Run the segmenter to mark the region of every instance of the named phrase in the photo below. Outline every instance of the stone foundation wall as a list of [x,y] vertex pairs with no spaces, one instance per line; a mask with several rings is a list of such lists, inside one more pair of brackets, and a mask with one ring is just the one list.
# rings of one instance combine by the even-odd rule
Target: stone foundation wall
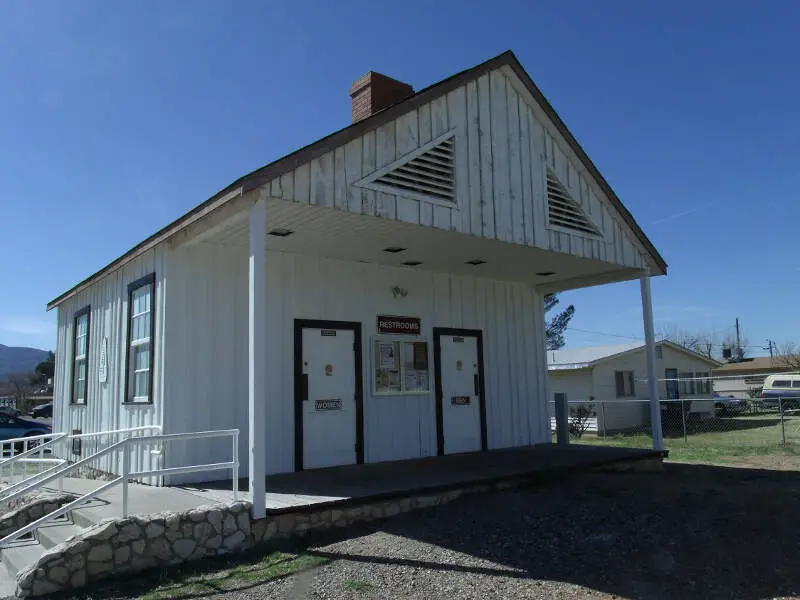
[[251,518],[251,504],[247,502],[197,508],[181,513],[162,513],[149,516],[107,520],[82,532],[43,554],[37,562],[17,575],[17,596],[33,597],[60,591],[73,590],[107,578],[214,556],[245,551],[258,544],[305,534],[313,530],[321,530],[389,517],[413,510],[447,503],[464,495],[488,490],[495,486],[480,485],[421,496],[392,499],[355,506],[344,506],[292,512],[255,520]]
[[10,534],[67,504],[77,498],[73,495],[45,493],[33,496],[24,496],[8,503],[8,506],[4,507],[5,512],[0,516],[0,540]]

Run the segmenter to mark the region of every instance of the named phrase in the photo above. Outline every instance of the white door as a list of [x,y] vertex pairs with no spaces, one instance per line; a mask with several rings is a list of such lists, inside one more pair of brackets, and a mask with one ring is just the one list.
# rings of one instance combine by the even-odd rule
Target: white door
[[442,401],[442,428],[444,448],[444,454],[477,451],[482,450],[480,392],[480,379],[482,372],[478,352],[478,340],[477,336],[459,335],[443,335],[439,338],[440,356]]
[[356,445],[357,441],[356,376],[355,369],[355,335],[353,330],[303,328],[302,333],[302,374],[307,377],[307,397],[301,400],[302,407],[303,447],[303,468],[317,468],[357,463]]

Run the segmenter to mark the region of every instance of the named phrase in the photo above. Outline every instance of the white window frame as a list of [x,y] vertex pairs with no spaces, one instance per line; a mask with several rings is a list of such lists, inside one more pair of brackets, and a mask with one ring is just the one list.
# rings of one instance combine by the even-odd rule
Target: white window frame
[[[127,349],[126,360],[125,394],[124,403],[130,405],[153,405],[155,341],[155,305],[156,295],[155,274],[152,273],[131,283],[128,287]],[[143,288],[149,286],[149,309],[134,314],[133,302],[135,293]],[[150,318],[150,326],[146,337],[133,339],[133,329],[134,319],[149,314]],[[148,364],[146,368],[136,369],[134,349],[148,345]],[[145,372],[149,374],[147,396],[135,395],[137,375]]]
[[[381,335],[372,337],[370,351],[370,355],[372,386],[371,392],[373,396],[380,397],[403,396],[420,396],[431,395],[433,386],[432,373],[431,346],[427,337],[421,336],[402,336]],[[377,343],[385,343],[400,343],[400,355],[399,359],[400,373],[400,383],[401,389],[396,391],[377,391],[377,378],[376,374],[377,366],[375,363],[375,347]],[[402,359],[402,355],[403,343],[425,343],[427,352],[427,376],[428,390],[409,390],[405,389],[407,368]]]
[[[91,309],[89,305],[74,313],[73,320],[73,325],[72,348],[73,353],[72,364],[72,373],[70,391],[70,405],[81,406],[86,405],[88,397],[89,365],[91,314]],[[83,393],[82,397],[77,394],[76,384],[78,383],[79,365],[84,364]],[[86,320],[86,333],[79,335],[79,322],[85,318]],[[79,348],[82,348],[83,353],[79,355]]]

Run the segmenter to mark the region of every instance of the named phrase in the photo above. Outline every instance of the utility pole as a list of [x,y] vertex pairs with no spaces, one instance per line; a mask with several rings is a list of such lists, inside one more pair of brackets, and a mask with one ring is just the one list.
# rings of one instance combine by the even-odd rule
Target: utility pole
[[740,333],[739,321],[738,316],[735,321],[736,335],[736,341],[737,353],[740,348],[741,348]]

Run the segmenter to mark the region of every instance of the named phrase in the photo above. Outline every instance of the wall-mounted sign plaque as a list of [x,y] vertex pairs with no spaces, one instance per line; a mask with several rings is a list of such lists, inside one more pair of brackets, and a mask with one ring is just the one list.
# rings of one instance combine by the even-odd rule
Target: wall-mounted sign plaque
[[417,317],[398,316],[378,315],[377,320],[377,332],[380,334],[402,334],[419,335],[421,332],[421,319]]

